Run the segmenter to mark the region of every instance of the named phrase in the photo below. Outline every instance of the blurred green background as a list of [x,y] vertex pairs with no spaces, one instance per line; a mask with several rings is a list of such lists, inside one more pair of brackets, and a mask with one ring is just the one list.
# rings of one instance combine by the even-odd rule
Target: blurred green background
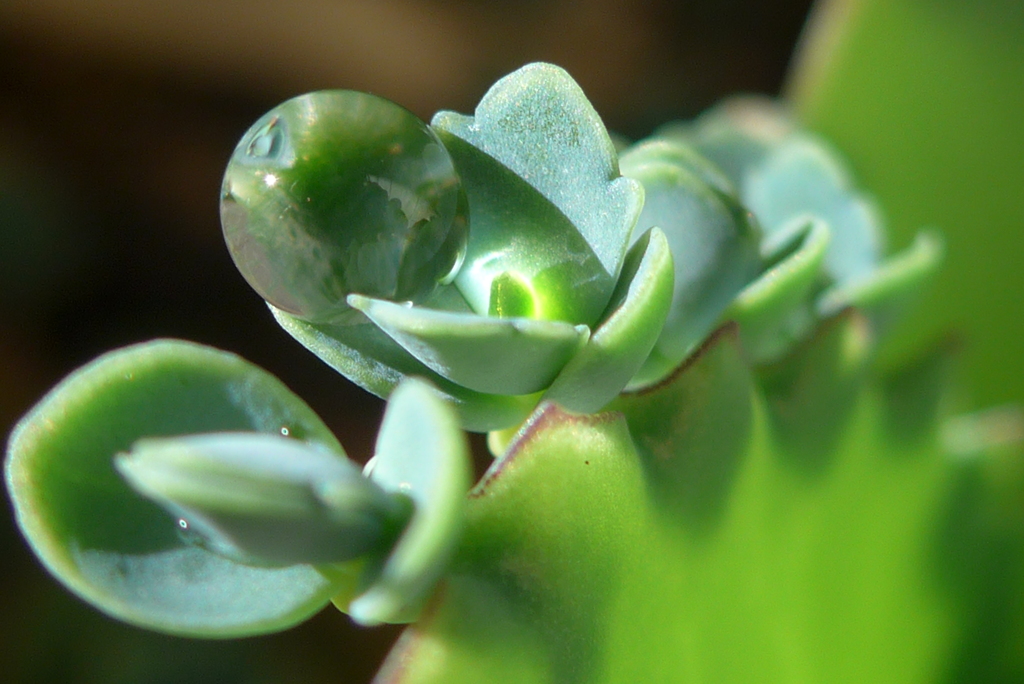
[[961,334],[963,387],[973,407],[1020,402],[1024,397],[1024,185],[1024,2],[1017,0],[835,0],[821,4],[813,22],[816,30],[789,90],[803,119],[847,154],[860,180],[874,193],[889,219],[891,248],[902,249],[921,226],[937,226],[947,238],[947,259],[940,278],[903,326],[902,336],[888,349],[886,363],[898,363],[945,329]]
[[[669,119],[690,117],[730,92],[778,93],[811,0],[631,0],[306,0],[291,2],[220,0],[5,0],[0,3],[0,329],[0,427],[6,437],[12,423],[64,374],[110,348],[162,336],[192,339],[239,353],[275,373],[319,412],[358,461],[368,458],[382,405],[328,369],[276,327],[261,301],[235,271],[221,239],[216,199],[224,166],[240,134],[264,111],[299,92],[348,87],[386,96],[426,119],[439,108],[470,112],[490,82],[531,60],[555,61],[575,76],[612,129],[636,138]],[[835,139],[891,219],[893,247],[905,246],[920,225],[936,225],[949,237],[950,261],[932,293],[890,354],[897,359],[953,328],[965,339],[965,382],[978,406],[1024,399],[1024,355],[1019,354],[1024,270],[1019,264],[1024,236],[1024,4],[1018,0],[833,0],[815,21],[826,29],[791,89],[809,122]],[[342,614],[330,610],[282,635],[230,642],[201,642],[150,634],[109,621],[59,588],[28,552],[5,505],[0,526],[0,680],[14,682],[367,682],[399,630],[356,630]]]

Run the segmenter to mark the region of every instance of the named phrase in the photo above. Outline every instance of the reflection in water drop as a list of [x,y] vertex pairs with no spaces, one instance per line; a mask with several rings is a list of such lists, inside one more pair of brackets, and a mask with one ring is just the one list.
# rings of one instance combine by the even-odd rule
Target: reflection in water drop
[[282,133],[278,127],[279,117],[275,116],[266,124],[257,131],[247,147],[246,152],[250,157],[262,158],[271,157],[280,151],[282,140]]

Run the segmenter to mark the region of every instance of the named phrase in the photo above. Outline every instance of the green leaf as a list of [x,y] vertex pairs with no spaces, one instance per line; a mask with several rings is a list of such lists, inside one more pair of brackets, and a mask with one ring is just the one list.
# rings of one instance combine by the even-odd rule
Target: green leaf
[[[455,283],[474,311],[482,315],[516,316],[590,324],[600,315],[614,286],[614,274],[607,271],[586,239],[559,208],[528,183],[492,157],[439,127],[438,132],[455,161],[467,192],[472,216],[472,237]],[[513,286],[511,302],[508,294],[509,284]]]
[[724,172],[734,186],[742,193],[750,170],[757,166],[772,148],[795,130],[793,122],[776,99],[757,95],[735,95],[727,98],[703,113],[694,122],[675,122],[664,125],[655,132],[655,136],[692,145],[694,149]]
[[1024,292],[1024,270],[1020,265],[1024,237],[1020,190],[1024,185],[1024,127],[1019,122],[1024,103],[1024,6],[1016,0],[986,0],[970,3],[911,0],[834,0],[820,3],[798,55],[788,89],[796,112],[807,125],[831,139],[847,156],[863,184],[885,209],[890,242],[899,251],[911,245],[922,226],[937,226],[949,245],[941,275],[888,346],[883,363],[894,368],[952,328],[962,331],[969,343],[963,358],[963,376],[976,408],[1024,400],[1024,356],[1019,351],[1024,332],[1024,316],[1018,315]]
[[847,308],[832,318],[820,323],[811,337],[805,340],[784,357],[772,363],[761,366],[758,371],[776,436],[794,462],[811,471],[825,470],[848,421],[862,387],[871,349],[871,333],[869,323],[861,313]]
[[624,163],[623,158],[628,157],[630,166],[639,166],[650,163],[664,162],[684,168],[697,176],[708,185],[720,192],[734,197],[738,197],[738,189],[731,179],[708,159],[697,152],[682,136],[664,137],[654,136],[626,148],[620,156],[620,166]]
[[449,380],[474,391],[495,394],[521,395],[541,391],[549,385],[563,367],[588,339],[590,332],[586,326],[524,318],[496,318],[470,313],[440,311],[352,295],[348,304],[363,313],[411,354],[436,373]]
[[[1012,576],[1021,569],[1021,526],[1007,528],[990,506],[1018,500],[1024,479],[1017,474],[1012,496],[994,497],[990,479],[978,476],[992,461],[954,461],[940,451],[934,414],[925,418],[927,428],[910,441],[890,433],[891,390],[906,383],[868,381],[857,342],[864,322],[849,314],[834,322],[814,347],[797,353],[790,383],[776,384],[768,396],[746,366],[732,328],[716,334],[687,365],[663,383],[615,401],[621,412],[579,417],[547,404],[535,413],[470,495],[466,533],[451,569],[424,618],[405,633],[378,680],[404,684],[584,682],[594,684],[645,682],[851,682],[930,684],[939,681],[985,681],[996,668],[976,655],[994,652],[977,634],[992,634],[986,615],[1020,626]],[[822,378],[830,367],[859,378],[830,429],[830,444],[812,470],[779,431],[777,398],[802,393],[804,404],[829,398],[799,378]],[[926,372],[906,379],[915,389],[899,390],[903,397],[924,392],[939,410]],[[820,426],[807,422],[794,428],[820,433]]]
[[[579,300],[564,321],[592,324],[608,304],[636,220],[644,200],[640,185],[619,175],[614,147],[602,122],[577,84],[565,71],[553,65],[537,63],[524,67],[496,82],[480,101],[473,117],[439,111],[432,122],[452,156],[469,195],[472,238],[464,265],[456,282],[472,306],[482,314],[489,309],[491,282],[505,272],[522,275],[527,283],[552,268],[543,287],[553,287],[564,296]],[[601,293],[587,300],[571,291],[574,285]],[[520,185],[526,185],[551,205],[548,209]],[[548,244],[549,255],[529,247],[534,244]]]
[[501,395],[480,393],[458,385],[440,376],[410,354],[378,327],[369,322],[346,325],[311,324],[270,306],[274,317],[284,330],[331,367],[371,393],[386,398],[403,379],[416,376],[429,379],[436,392],[455,406],[464,429],[481,432],[508,428],[523,422],[540,399],[540,395]]
[[417,617],[439,578],[447,568],[463,529],[465,510],[465,494],[470,485],[471,469],[469,448],[455,415],[447,403],[437,397],[430,386],[421,380],[412,379],[401,384],[392,395],[379,433],[374,459],[366,466],[369,477],[388,491],[408,496],[416,506],[412,517],[372,585],[344,609],[359,623],[369,625],[384,622],[409,622]]
[[772,148],[759,165],[752,169],[744,185],[743,202],[757,215],[768,235],[788,224],[796,216],[811,214],[829,223],[832,239],[826,258],[826,270],[835,280],[842,282],[864,276],[872,271],[881,258],[883,234],[878,210],[868,198],[854,191],[851,179],[835,153],[822,141],[803,134],[793,134]]
[[68,377],[47,395],[15,428],[8,447],[6,478],[19,525],[45,566],[69,589],[104,612],[131,623],[164,632],[194,636],[236,636],[280,630],[300,622],[324,606],[336,587],[308,564],[278,569],[239,565],[196,544],[174,518],[133,491],[114,470],[113,457],[143,437],[185,435],[218,431],[252,431],[289,437],[318,445],[344,458],[344,451],[313,411],[271,375],[231,354],[181,341],[157,341],[110,352]]
[[759,247],[761,233],[755,220],[734,198],[711,186],[676,158],[664,154],[651,156],[647,147],[641,146],[622,156],[622,171],[644,184],[646,201],[636,227],[643,230],[655,225],[664,231],[673,256],[675,273],[672,306],[650,362],[641,372],[637,382],[652,382],[672,369],[706,337],[735,297],[761,270]]
[[902,252],[889,258],[877,268],[862,278],[843,283],[838,283],[821,294],[817,301],[817,311],[824,317],[832,315],[846,307],[855,306],[869,315],[878,334],[888,332],[902,317],[906,310],[924,294],[926,284],[935,277],[943,261],[944,243],[940,235],[934,232],[920,232],[914,243]]
[[357,465],[328,451],[281,436],[256,433],[209,433],[169,438],[145,438],[133,444],[132,451],[115,457],[115,468],[137,492],[159,504],[197,535],[214,551],[245,564],[274,566],[337,563],[386,554],[408,516],[406,507],[362,475]]
[[655,227],[640,238],[633,246],[627,256],[619,286],[613,296],[609,312],[585,345],[565,366],[543,397],[570,410],[588,413],[597,411],[618,395],[643,364],[660,334],[670,306],[674,273],[672,257],[664,234]]
[[[695,533],[713,525],[721,513],[750,438],[753,416],[751,401],[753,386],[750,371],[740,353],[736,325],[730,325],[716,331],[688,361],[657,386],[623,394],[608,409],[623,412],[648,477],[652,494],[661,509],[669,511],[672,517]],[[681,420],[681,408],[686,410],[685,420]]]
[[822,221],[811,218],[798,218],[795,223],[803,232],[799,246],[760,276],[740,293],[726,313],[724,318],[735,320],[740,324],[741,337],[746,355],[756,364],[777,359],[810,332],[817,320],[811,306],[811,293],[822,277],[821,271],[830,237],[828,226]]

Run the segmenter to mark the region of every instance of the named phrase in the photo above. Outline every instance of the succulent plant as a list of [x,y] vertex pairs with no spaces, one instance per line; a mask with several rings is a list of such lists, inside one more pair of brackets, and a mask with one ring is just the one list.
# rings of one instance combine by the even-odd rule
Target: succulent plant
[[[839,154],[768,100],[736,99],[617,151],[599,116],[567,72],[549,64],[531,64],[496,82],[471,116],[441,111],[428,125],[394,103],[351,91],[324,91],[289,100],[262,117],[240,141],[225,173],[221,207],[225,236],[234,261],[284,329],[330,366],[389,401],[373,458],[362,473],[311,409],[269,374],[226,352],[167,339],[114,351],[68,377],[23,419],[9,441],[6,475],[20,526],[43,563],[66,587],[112,616],[151,629],[191,636],[228,637],[284,630],[332,602],[359,623],[412,622],[378,677],[381,682],[879,681],[928,682],[969,677],[976,632],[1000,602],[1020,600],[1024,553],[1021,472],[1009,446],[1016,422],[998,411],[951,418],[946,383],[950,345],[941,345],[897,373],[879,374],[873,356],[941,262],[942,240],[924,231],[908,250],[886,257],[881,212],[854,183]],[[474,486],[464,430],[486,433],[496,460]],[[1007,609],[999,637],[1023,633],[1017,605]]]

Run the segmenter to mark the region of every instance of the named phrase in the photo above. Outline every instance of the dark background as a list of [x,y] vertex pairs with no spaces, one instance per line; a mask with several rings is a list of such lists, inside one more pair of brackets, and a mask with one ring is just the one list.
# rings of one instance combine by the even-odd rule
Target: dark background
[[[19,416],[64,375],[107,349],[157,337],[186,338],[234,351],[270,370],[314,406],[357,460],[368,459],[382,404],[335,374],[276,327],[262,302],[235,271],[221,240],[217,203],[222,168],[242,132],[264,111],[295,94],[323,88],[353,88],[389,97],[426,119],[439,108],[470,112],[490,83],[527,62],[545,59],[565,67],[579,81],[610,128],[635,138],[668,119],[689,117],[730,92],[776,93],[811,0],[612,1],[522,0],[501,3],[478,0],[310,0],[289,3],[194,0],[4,0],[0,7],[0,429],[5,436]],[[367,682],[399,630],[358,630],[332,609],[285,634],[239,641],[203,642],[153,635],[111,621],[72,597],[41,569],[14,528],[8,503],[0,516],[0,679],[7,682]]]

